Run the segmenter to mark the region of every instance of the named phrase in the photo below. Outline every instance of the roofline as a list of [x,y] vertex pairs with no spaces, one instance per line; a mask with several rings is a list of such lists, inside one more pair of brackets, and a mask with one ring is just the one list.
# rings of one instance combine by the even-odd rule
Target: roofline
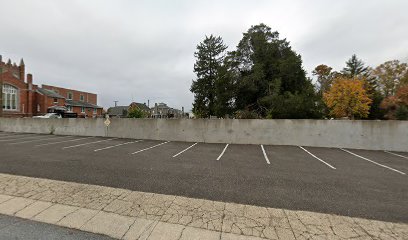
[[[58,96],[50,96],[46,94],[41,93],[40,89],[42,89],[44,88],[38,88],[34,90],[35,92],[40,94],[44,96],[52,98],[64,99],[66,98],[61,95],[57,93],[56,94],[60,95],[60,97]],[[50,91],[52,90],[45,89],[46,90]]]
[[54,88],[58,88],[63,89],[69,91],[75,91],[77,92],[91,94],[97,95],[99,94],[95,93],[83,91],[78,90],[74,89],[67,88],[55,86],[52,85],[42,84],[41,87],[44,88],[44,86]]

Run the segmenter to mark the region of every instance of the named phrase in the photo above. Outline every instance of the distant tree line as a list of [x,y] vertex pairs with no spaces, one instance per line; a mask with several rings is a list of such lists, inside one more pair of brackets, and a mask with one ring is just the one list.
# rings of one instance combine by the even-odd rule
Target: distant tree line
[[312,73],[317,79],[317,83],[313,84],[312,79],[305,76],[307,72],[303,69],[301,56],[294,51],[287,40],[279,38],[279,33],[264,24],[260,24],[252,27],[245,33],[234,51],[227,51],[228,47],[224,43],[221,37],[211,35],[206,37],[198,46],[194,55],[196,59],[194,70],[196,77],[193,81],[190,89],[194,94],[193,113],[200,118],[207,118],[212,116],[221,117],[248,118],[263,118],[316,119],[323,118],[376,119],[408,119],[408,68],[406,63],[401,63],[397,60],[386,62],[374,69],[367,66],[354,54],[346,63],[346,67],[338,72],[323,64],[316,67]]

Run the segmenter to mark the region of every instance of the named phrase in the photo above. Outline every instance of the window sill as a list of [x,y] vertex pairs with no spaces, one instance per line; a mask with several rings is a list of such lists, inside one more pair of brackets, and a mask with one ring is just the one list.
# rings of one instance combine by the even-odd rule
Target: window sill
[[19,109],[12,109],[14,110],[10,109],[3,109],[3,111],[12,112],[20,112]]

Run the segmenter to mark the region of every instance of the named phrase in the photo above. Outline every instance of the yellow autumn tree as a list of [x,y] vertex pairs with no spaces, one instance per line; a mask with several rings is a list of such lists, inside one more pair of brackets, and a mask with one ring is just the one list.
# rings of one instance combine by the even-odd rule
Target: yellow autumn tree
[[347,117],[350,119],[359,118],[363,118],[368,116],[370,108],[372,101],[364,87],[365,85],[365,80],[363,79],[342,77],[337,77],[334,81],[329,91],[325,92],[323,97],[326,104],[330,110],[330,115],[337,118]]

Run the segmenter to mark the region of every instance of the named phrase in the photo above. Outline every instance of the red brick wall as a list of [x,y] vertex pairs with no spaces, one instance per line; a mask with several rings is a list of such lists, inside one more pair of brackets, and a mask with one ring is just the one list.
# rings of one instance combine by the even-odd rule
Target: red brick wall
[[79,117],[88,117],[86,118],[98,117],[102,115],[102,109],[97,109],[97,113],[95,114],[93,113],[94,109],[92,108],[85,108],[85,113],[82,113],[81,111],[81,107],[75,106],[73,108],[73,112],[78,114]]
[[3,72],[7,72],[11,73],[11,76],[14,73],[18,80],[22,81],[23,82],[25,81],[24,77],[25,77],[25,65],[19,66],[12,64],[8,64],[4,62],[0,61],[0,67],[2,67],[3,71]]
[[68,98],[68,94],[69,92],[73,94],[73,96],[72,100],[76,101],[80,101],[80,97],[82,94],[84,98],[84,102],[86,102],[97,105],[97,94],[80,91],[75,90],[71,89],[64,88],[48,85],[42,85],[43,88],[55,91],[59,93],[61,95],[66,98]]
[[7,84],[17,88],[18,90],[19,97],[18,108],[17,110],[10,110],[4,109],[3,111],[3,115],[5,116],[18,117],[27,116],[28,110],[28,100],[27,98],[28,84],[14,77],[10,71],[9,71],[2,74],[3,80],[3,84]]
[[[66,105],[65,99],[58,98],[58,104],[54,103],[54,98],[37,93],[38,86],[32,84],[32,75],[27,73],[27,82],[25,82],[25,65],[18,66],[13,64],[8,64],[0,61],[0,65],[3,69],[2,78],[3,76],[3,83],[11,85],[17,88],[19,96],[18,103],[18,109],[13,111],[9,110],[3,110],[3,116],[14,117],[21,117],[46,114],[48,108],[55,105],[62,106]],[[96,105],[97,105],[97,94],[69,89],[48,85],[42,85],[42,88],[55,91],[67,99],[69,91],[72,95],[72,100],[77,101],[81,101],[81,94],[83,97],[83,101]],[[93,108],[85,109],[85,113],[81,113],[81,107],[73,107],[73,111],[77,113],[79,116],[86,115],[86,117],[93,117],[102,115],[102,109],[98,109],[95,115],[93,111]],[[1,92],[1,85],[0,90]]]

